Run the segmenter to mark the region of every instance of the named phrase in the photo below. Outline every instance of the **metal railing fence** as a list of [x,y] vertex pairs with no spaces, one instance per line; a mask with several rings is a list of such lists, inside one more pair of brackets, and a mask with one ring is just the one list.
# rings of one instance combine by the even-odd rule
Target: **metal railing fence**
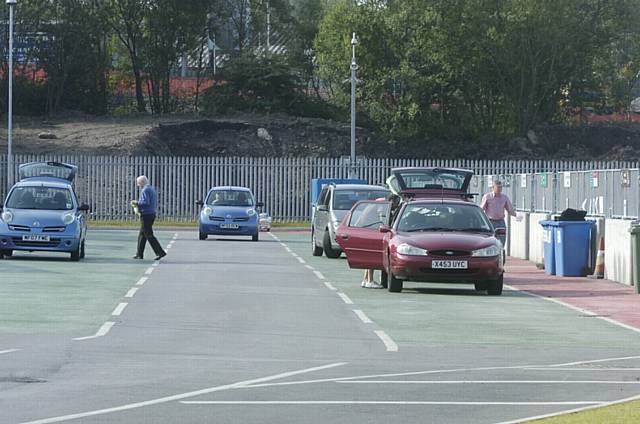
[[[81,201],[92,206],[92,220],[135,220],[129,201],[138,197],[135,179],[138,175],[147,175],[158,191],[160,220],[191,220],[197,217],[198,209],[195,202],[203,197],[209,188],[218,185],[237,185],[251,187],[258,201],[265,202],[265,209],[278,221],[301,221],[309,219],[311,179],[316,178],[347,178],[350,168],[349,163],[341,158],[264,158],[242,157],[169,157],[41,155],[14,155],[16,178],[18,164],[36,161],[51,160],[74,164],[78,166],[75,188]],[[520,208],[526,203],[526,210],[555,209],[566,194],[571,204],[585,196],[583,192],[553,191],[558,183],[550,176],[562,171],[581,171],[612,168],[637,168],[637,163],[625,162],[519,161],[379,159],[363,158],[357,161],[356,174],[373,184],[383,184],[389,175],[391,168],[411,166],[435,166],[471,169],[476,173],[470,190],[483,194],[490,189],[487,182],[496,177],[505,179],[506,191]],[[637,214],[637,189],[634,201],[624,202],[622,192],[605,192],[612,198],[611,215],[625,210]],[[3,200],[7,192],[7,158],[4,154],[0,159],[0,196]],[[602,190],[615,186],[615,171],[599,171],[602,175],[601,180]],[[546,174],[548,179],[547,187],[540,187],[540,180]],[[638,171],[633,170],[634,180],[636,190]],[[521,177],[526,179],[526,187],[521,187]]]

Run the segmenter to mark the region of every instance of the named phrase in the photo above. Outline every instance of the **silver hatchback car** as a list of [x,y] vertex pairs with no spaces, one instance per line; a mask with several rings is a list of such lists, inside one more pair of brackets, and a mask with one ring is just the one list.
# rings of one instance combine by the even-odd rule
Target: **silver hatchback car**
[[356,202],[364,200],[372,200],[389,196],[390,191],[383,186],[356,184],[329,184],[322,188],[313,212],[311,233],[312,255],[321,257],[323,253],[329,258],[339,258],[342,252],[336,240],[336,229],[344,217]]

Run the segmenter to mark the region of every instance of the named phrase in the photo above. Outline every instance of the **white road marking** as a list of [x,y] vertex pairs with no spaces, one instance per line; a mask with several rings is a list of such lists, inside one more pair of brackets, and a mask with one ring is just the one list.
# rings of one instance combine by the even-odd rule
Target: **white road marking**
[[111,329],[115,324],[115,322],[107,321],[100,328],[95,335],[91,336],[76,338],[72,339],[78,341],[86,340],[106,336],[104,335],[108,334]]
[[138,290],[139,289],[134,287],[129,290],[125,296],[125,298],[132,298]]
[[306,263],[306,261],[302,258],[298,256],[296,256],[296,259],[302,264]]
[[318,271],[314,271],[314,273],[317,277],[317,278],[321,280],[325,280],[325,276],[320,272]]
[[48,424],[101,415],[165,403],[177,401],[187,398],[227,390],[246,387],[255,384],[294,376],[307,373],[329,369],[345,365],[347,363],[342,362],[316,367],[298,370],[255,379],[238,382],[175,395],[115,407],[49,418],[26,422],[21,424]]
[[288,253],[292,253],[292,250],[288,247],[285,248],[285,249]]
[[299,257],[296,253],[292,251],[291,254],[292,256],[298,258]]
[[542,299],[551,302],[555,303],[578,312],[581,314],[586,315],[605,321],[609,323],[628,330],[638,333],[640,333],[640,328],[636,328],[613,319],[607,317],[599,316],[600,315],[589,310],[578,307],[553,298],[543,296],[535,294],[525,290],[521,290],[512,286],[507,285],[503,286],[510,290],[515,291],[526,294],[530,296]]
[[578,372],[583,371],[608,371],[606,372],[613,371],[640,371],[640,368],[636,368],[630,367],[629,368],[623,367],[613,367],[591,368],[584,367],[572,368],[545,367],[524,367],[523,370],[549,371],[574,371]]
[[327,281],[323,282],[325,286],[329,289],[333,291],[337,291],[338,289],[329,282],[325,282]]
[[159,264],[159,262],[155,262],[150,266],[153,267],[157,267]]
[[148,277],[143,277],[138,280],[138,282],[134,285],[141,286],[148,280]]
[[7,354],[20,351],[23,349],[6,349],[8,350],[4,350],[0,351],[0,355],[3,354]]
[[116,307],[112,313],[113,316],[120,316],[121,314],[128,304],[129,303],[119,303]]
[[345,302],[343,303],[349,304],[353,304],[353,301],[345,294],[341,292],[338,292],[337,295]]
[[635,359],[640,359],[640,356],[630,356],[626,357],[621,357],[607,358],[595,360],[580,361],[576,362],[572,362],[560,364],[549,365],[550,368],[555,367],[564,367],[578,365],[583,365],[597,363],[610,362],[626,360]]
[[176,240],[178,237],[178,233],[174,233],[173,238],[173,240]]
[[373,323],[373,321],[369,318],[366,315],[362,310],[356,309],[357,310],[353,310],[353,311],[358,317],[362,322],[366,324]]
[[601,380],[433,380],[429,381],[421,380],[350,380],[348,381],[336,381],[336,383],[345,384],[405,384],[446,385],[487,384],[576,384],[602,384],[607,385],[611,384],[622,385],[628,385],[626,384],[636,385],[640,384],[640,381],[620,380],[621,381]]
[[151,267],[149,268],[145,271],[145,275],[149,275],[155,270],[153,269],[155,268]]
[[387,351],[393,352],[397,352],[398,350],[398,346],[384,331],[380,330],[373,331],[382,341],[385,345],[387,349]]
[[358,405],[362,404],[367,405],[438,405],[461,406],[490,406],[494,405],[515,406],[551,406],[574,405],[602,405],[605,401],[564,401],[534,402],[501,402],[497,401],[493,402],[455,401],[363,401],[336,400],[334,401],[182,401],[179,403],[190,405]]
[[605,402],[599,405],[595,405],[589,406],[553,413],[535,416],[497,423],[498,424],[517,424],[521,423],[564,415],[574,413],[581,412],[597,408],[605,407],[633,401],[640,399],[640,395],[636,395],[631,397],[614,401],[609,402]]
[[306,268],[313,271],[315,269],[310,265],[305,265]]
[[166,250],[168,250],[172,248],[172,245],[170,244],[166,246],[165,249]]

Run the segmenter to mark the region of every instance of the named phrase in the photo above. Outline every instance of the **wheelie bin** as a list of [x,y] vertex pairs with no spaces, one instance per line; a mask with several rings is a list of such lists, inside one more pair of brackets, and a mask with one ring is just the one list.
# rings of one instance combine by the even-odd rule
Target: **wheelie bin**
[[556,271],[555,246],[555,228],[556,221],[543,220],[538,222],[543,228],[543,240],[544,250],[543,254],[544,260],[544,266],[545,272],[549,275],[555,275]]
[[631,233],[632,243],[632,256],[633,278],[633,283],[635,287],[637,293],[640,293],[640,222],[632,222],[632,224],[628,231]]
[[556,221],[553,226],[554,230],[555,270],[558,276],[576,277],[589,275],[589,263],[592,229],[596,223],[590,220],[585,221]]

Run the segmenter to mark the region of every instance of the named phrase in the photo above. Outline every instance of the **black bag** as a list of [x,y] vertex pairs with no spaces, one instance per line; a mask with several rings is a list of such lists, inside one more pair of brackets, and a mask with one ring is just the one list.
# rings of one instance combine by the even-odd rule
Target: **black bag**
[[557,221],[585,221],[585,216],[586,218],[587,211],[581,210],[576,210],[571,208],[567,208],[562,212],[560,216],[555,219]]

